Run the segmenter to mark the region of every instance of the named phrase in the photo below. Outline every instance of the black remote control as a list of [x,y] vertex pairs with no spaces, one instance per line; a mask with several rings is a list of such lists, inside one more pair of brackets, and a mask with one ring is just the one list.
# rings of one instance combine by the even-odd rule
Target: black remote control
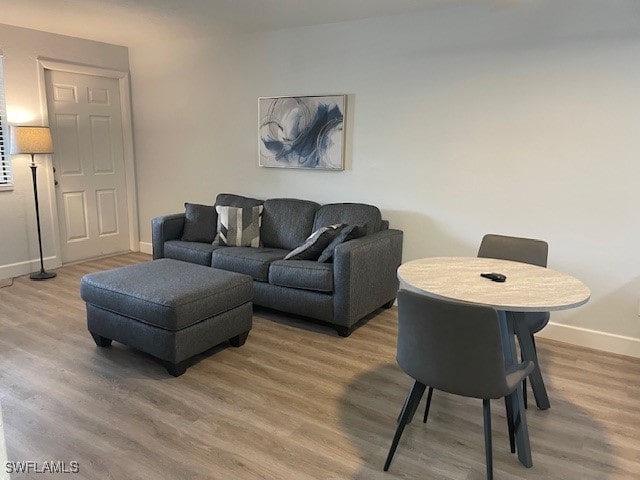
[[503,274],[497,273],[481,273],[480,275],[485,278],[491,279],[492,281],[499,282],[505,282],[507,277]]

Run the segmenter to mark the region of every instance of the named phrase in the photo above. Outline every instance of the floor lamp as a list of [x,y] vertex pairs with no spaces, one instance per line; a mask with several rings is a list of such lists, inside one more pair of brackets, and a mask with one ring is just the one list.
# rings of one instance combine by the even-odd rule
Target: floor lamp
[[31,167],[35,205],[40,261],[40,271],[32,273],[29,277],[33,280],[44,280],[53,278],[57,275],[54,273],[46,272],[44,268],[40,220],[36,172],[37,168],[34,158],[34,154],[49,154],[53,153],[53,147],[51,134],[48,127],[16,126],[11,126],[11,133],[10,137],[11,141],[10,154],[31,154]]

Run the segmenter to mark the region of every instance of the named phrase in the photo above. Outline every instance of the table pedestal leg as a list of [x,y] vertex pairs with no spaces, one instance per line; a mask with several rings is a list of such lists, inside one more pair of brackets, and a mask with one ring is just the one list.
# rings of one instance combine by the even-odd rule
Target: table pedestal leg
[[[533,465],[532,461],[527,423],[522,390],[522,384],[520,383],[516,391],[511,396],[514,423],[517,454],[520,461],[523,465],[529,468]],[[514,334],[513,324],[505,312],[499,311],[503,349],[505,358],[505,364],[508,366],[518,363]]]
[[529,377],[530,382],[538,408],[542,410],[550,409],[550,404],[539,365],[537,355],[530,331],[522,320],[522,313],[516,312],[507,312],[507,316],[514,327],[514,331],[517,337],[522,353],[523,359],[534,362],[534,368]]

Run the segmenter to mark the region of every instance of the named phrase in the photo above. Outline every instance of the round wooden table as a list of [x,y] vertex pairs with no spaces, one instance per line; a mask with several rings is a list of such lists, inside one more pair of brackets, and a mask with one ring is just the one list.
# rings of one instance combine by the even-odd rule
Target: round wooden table
[[[397,273],[401,289],[410,290],[431,297],[494,307],[499,312],[505,358],[508,365],[518,363],[514,334],[518,337],[524,359],[532,361],[536,367],[529,377],[538,407],[544,409],[550,407],[531,336],[524,323],[519,320],[524,312],[543,312],[574,308],[588,302],[591,290],[583,283],[574,277],[546,268],[518,262],[488,258],[466,257],[431,257],[408,262],[400,266]],[[532,464],[521,386],[513,403],[514,418],[523,420],[516,427],[516,440],[519,460],[529,468]],[[502,273],[507,277],[505,282],[496,282],[480,276],[480,273]]]
[[[499,310],[515,312],[537,312],[570,309],[586,303],[590,297],[590,289],[583,283],[574,277],[546,268],[518,262],[488,258],[466,257],[431,257],[407,262],[398,268],[398,277],[402,288],[433,297],[491,306]],[[479,274],[493,272],[502,273],[508,278],[502,283],[483,278]]]

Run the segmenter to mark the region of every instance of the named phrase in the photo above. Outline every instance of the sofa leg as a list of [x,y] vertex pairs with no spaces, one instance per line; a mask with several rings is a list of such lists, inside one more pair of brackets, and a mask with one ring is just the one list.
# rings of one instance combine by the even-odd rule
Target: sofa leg
[[112,341],[111,339],[98,335],[92,332],[89,332],[93,338],[97,346],[102,347],[108,347],[111,345]]
[[230,344],[234,347],[239,347],[245,344],[247,338],[249,334],[249,331],[247,331],[243,333],[233,337],[229,339]]
[[335,326],[335,328],[339,336],[344,337],[349,337],[353,330],[353,328],[352,327],[340,326]]
[[186,372],[187,366],[187,361],[180,362],[174,363],[168,361],[164,361],[163,364],[170,375],[176,377],[180,376]]
[[392,308],[395,302],[396,298],[394,297],[393,299],[383,305],[382,308],[387,309],[388,309]]

